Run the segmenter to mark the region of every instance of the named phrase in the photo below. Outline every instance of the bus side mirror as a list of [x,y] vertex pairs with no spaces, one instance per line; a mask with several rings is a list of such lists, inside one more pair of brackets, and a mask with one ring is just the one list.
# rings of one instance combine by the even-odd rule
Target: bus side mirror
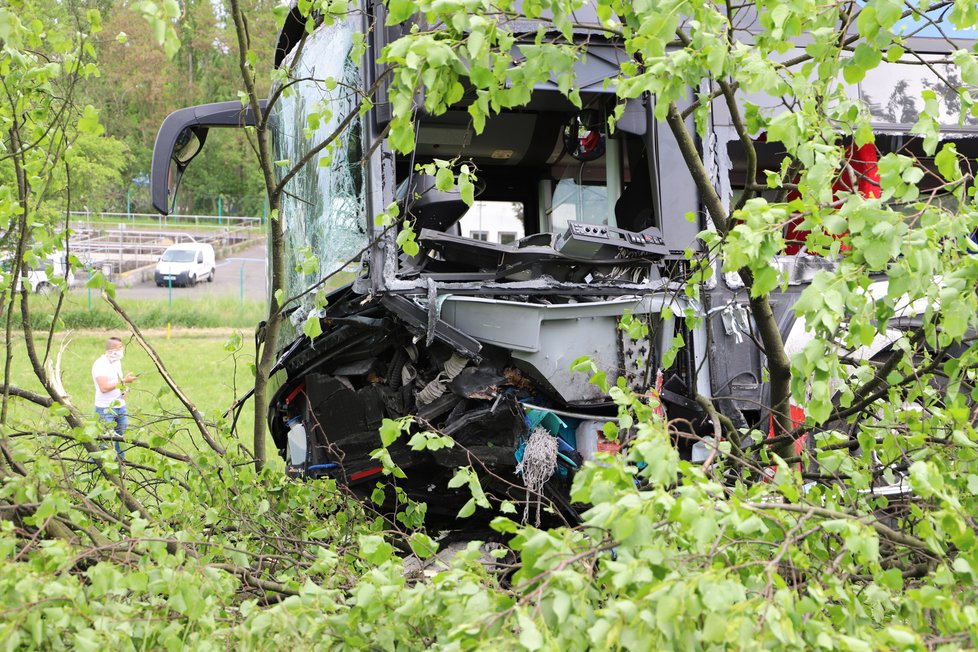
[[[152,204],[161,215],[169,215],[173,210],[180,181],[188,165],[202,150],[210,127],[239,128],[256,125],[256,120],[250,107],[243,107],[239,101],[230,101],[189,107],[175,111],[166,118],[161,126],[154,146],[151,175]],[[260,110],[264,111],[267,102],[263,99],[260,103]]]

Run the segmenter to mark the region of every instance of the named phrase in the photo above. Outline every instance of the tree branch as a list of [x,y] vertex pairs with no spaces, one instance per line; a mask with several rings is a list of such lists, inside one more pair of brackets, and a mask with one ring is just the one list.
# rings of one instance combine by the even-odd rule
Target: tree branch
[[166,384],[174,393],[190,414],[202,437],[211,449],[220,455],[225,455],[225,450],[214,439],[211,435],[208,427],[198,409],[182,391],[170,375],[160,357],[143,336],[139,329],[112,296],[107,293],[103,293],[103,297],[127,325],[137,342],[150,358]]
[[894,543],[906,546],[930,554],[934,554],[926,542],[910,535],[905,534],[882,524],[871,515],[859,516],[815,506],[789,503],[743,503],[746,508],[762,511],[769,510],[777,510],[809,515],[814,515],[829,519],[852,520],[872,528],[882,537]]

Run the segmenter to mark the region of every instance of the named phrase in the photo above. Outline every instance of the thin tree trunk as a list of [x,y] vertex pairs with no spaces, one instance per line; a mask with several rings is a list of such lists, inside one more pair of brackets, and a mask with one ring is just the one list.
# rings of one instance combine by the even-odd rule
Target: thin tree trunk
[[[770,408],[774,421],[776,435],[790,433],[792,429],[790,414],[790,361],[785,350],[784,342],[767,295],[749,298],[754,321],[758,329],[766,358],[770,377],[769,385],[771,393]],[[671,103],[667,117],[667,122],[676,138],[683,157],[698,189],[701,200],[720,235],[725,237],[730,229],[729,217],[710,180],[709,175],[677,106]],[[776,448],[775,452],[785,458],[794,452],[794,441],[788,441]],[[753,277],[745,268],[740,275],[749,293],[753,283]]]
[[268,316],[260,338],[260,351],[256,351],[257,357],[254,402],[253,451],[256,470],[261,471],[267,460],[265,443],[266,429],[266,412],[268,376],[275,361],[277,340],[280,327],[280,309],[276,291],[284,287],[285,272],[283,243],[284,233],[280,212],[281,196],[273,168],[273,159],[268,140],[267,117],[261,110],[252,72],[247,63],[247,55],[250,45],[247,22],[238,0],[231,0],[230,5],[238,43],[239,65],[251,109],[256,121],[256,140],[259,162],[264,179],[270,210],[269,229],[270,248],[269,252],[271,275],[269,309]]

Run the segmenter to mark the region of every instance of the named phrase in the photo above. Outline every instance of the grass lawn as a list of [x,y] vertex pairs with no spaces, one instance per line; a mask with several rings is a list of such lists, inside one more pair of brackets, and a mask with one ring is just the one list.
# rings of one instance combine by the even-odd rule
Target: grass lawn
[[[130,415],[130,434],[144,440],[150,433],[163,434],[178,448],[192,452],[194,426],[185,410],[145,353],[127,331],[119,330],[91,330],[55,334],[51,356],[55,357],[64,342],[65,348],[61,361],[64,386],[72,401],[87,416],[94,419],[94,386],[91,377],[91,364],[103,352],[106,338],[114,334],[126,342],[126,354],[122,364],[124,371],[140,375],[126,399]],[[241,347],[235,352],[227,345],[235,332],[229,329],[174,329],[168,338],[163,328],[143,332],[183,392],[198,408],[209,422],[218,422],[235,397],[243,394],[254,385],[251,367],[254,361],[253,337],[250,331],[239,331]],[[7,432],[64,429],[64,422],[43,409],[20,399],[12,398],[11,409],[5,424]],[[13,342],[12,385],[43,393],[33,374],[25,349],[23,335],[19,333]],[[241,443],[250,449],[253,420],[253,403],[248,401],[236,426]],[[47,334],[38,332],[35,342],[42,356]],[[277,458],[270,437],[265,448]]]
[[[176,298],[171,303],[165,299],[127,299],[122,303],[129,316],[141,329],[163,327],[168,323],[175,327],[194,328],[237,328],[251,333],[259,321],[265,318],[266,306],[264,302],[251,300],[242,301],[236,296],[221,297],[208,297],[205,302],[195,298]],[[126,330],[124,322],[101,297],[98,290],[77,289],[67,293],[58,316],[58,330],[73,329],[111,329]],[[53,319],[58,299],[57,295],[34,295],[31,299],[31,321],[35,330],[49,328]]]

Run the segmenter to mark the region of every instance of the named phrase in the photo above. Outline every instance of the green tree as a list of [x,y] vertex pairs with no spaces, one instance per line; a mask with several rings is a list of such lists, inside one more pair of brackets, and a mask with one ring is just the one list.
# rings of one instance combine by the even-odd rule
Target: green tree
[[[30,294],[28,284],[20,281],[30,268],[52,253],[67,251],[68,216],[71,205],[71,168],[76,163],[85,169],[85,138],[102,134],[96,108],[78,103],[77,90],[80,80],[97,72],[93,59],[92,36],[101,29],[100,13],[44,2],[39,3],[17,3],[15,7],[0,9],[0,33],[3,37],[0,67],[3,71],[3,93],[0,102],[0,126],[4,154],[0,162],[5,176],[14,180],[6,190],[0,221],[8,227],[3,236],[8,262],[1,281],[4,328],[3,386],[0,401],[0,424],[6,425],[12,397],[24,398],[40,405],[56,405],[70,428],[81,428],[84,419],[60,387],[60,381],[50,368],[50,348],[36,344],[30,325]],[[19,308],[20,330],[28,363],[44,393],[23,392],[11,384],[15,306]],[[0,433],[0,475],[6,481],[27,478],[28,472],[15,455],[5,425]],[[112,485],[121,503],[138,514],[146,512],[116,475],[103,469],[103,477]],[[71,529],[58,522],[40,523],[45,534],[60,539],[71,538]],[[81,449],[94,452],[97,448],[89,443]],[[63,294],[65,280],[55,281]],[[54,27],[44,25],[47,19]]]
[[93,211],[110,210],[124,204],[126,183],[122,173],[128,166],[130,155],[125,143],[113,138],[86,134],[77,138],[66,152],[66,163],[70,171],[71,186],[70,191],[76,207],[86,206]]
[[[155,45],[154,28],[143,17],[143,3],[116,3],[105,9],[105,29],[95,38],[95,47],[101,63],[101,75],[84,80],[82,90],[87,102],[100,107],[107,134],[124,142],[131,155],[125,158],[121,195],[110,209],[120,210],[125,207],[125,192],[130,189],[136,211],[151,212],[148,193],[134,185],[134,180],[149,177],[153,144],[158,127],[169,112],[179,107],[235,97],[240,84],[237,66],[232,53],[235,42],[233,26],[220,3],[188,1],[177,18],[172,19],[175,50],[172,57]],[[181,196],[180,212],[217,214],[217,197],[223,195],[237,214],[260,214],[261,177],[254,167],[243,165],[249,145],[242,134],[231,131],[212,135],[218,142],[204,151],[191,170],[186,190]],[[252,19],[257,48],[271,52],[276,32],[268,4],[256,0],[246,7]]]

